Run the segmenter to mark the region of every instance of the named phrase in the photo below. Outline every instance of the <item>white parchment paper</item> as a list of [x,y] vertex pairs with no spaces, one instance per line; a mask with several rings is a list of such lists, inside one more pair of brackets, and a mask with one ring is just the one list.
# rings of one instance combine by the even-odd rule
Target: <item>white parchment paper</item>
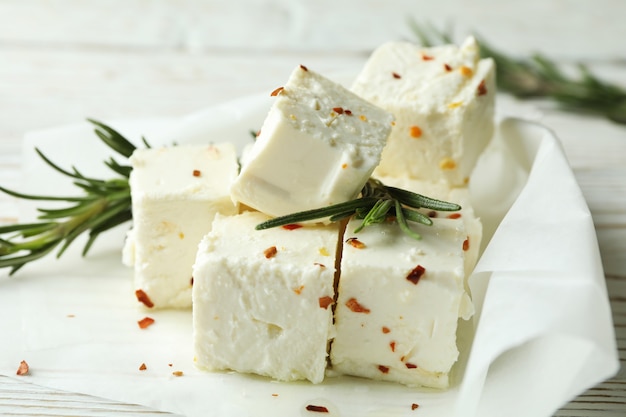
[[[329,377],[323,384],[280,383],[253,376],[228,373],[205,373],[194,369],[191,336],[192,323],[190,311],[141,311],[134,298],[131,271],[120,264],[120,252],[126,227],[119,227],[98,241],[87,258],[80,258],[80,240],[60,260],[46,259],[25,267],[13,278],[0,271],[0,374],[14,377],[21,359],[31,365],[31,374],[22,378],[33,383],[147,406],[189,416],[282,416],[307,415],[306,404],[327,405],[331,416],[402,416],[411,414],[411,404],[418,403],[420,416],[547,417],[576,395],[616,373],[619,366],[608,299],[591,216],[556,138],[542,126],[510,118],[500,123],[496,137],[483,156],[471,180],[475,209],[485,222],[486,249],[469,282],[478,308],[474,323],[465,325],[459,335],[464,354],[455,370],[453,387],[448,391],[416,390],[398,385],[345,377]],[[268,97],[250,97],[180,119],[121,122],[112,124],[138,143],[143,134],[154,144],[233,141],[242,147],[251,140],[249,132],[260,126],[268,107]],[[36,145],[63,167],[73,165],[91,175],[108,175],[101,161],[110,153],[100,144],[87,124],[33,133],[25,139],[24,192],[72,193],[72,184],[43,165],[31,149]],[[136,322],[148,314],[157,322],[143,331]],[[24,218],[33,217],[33,205],[23,206]],[[183,371],[184,375],[176,378],[173,371]],[[138,369],[143,362],[148,367],[144,372]]]

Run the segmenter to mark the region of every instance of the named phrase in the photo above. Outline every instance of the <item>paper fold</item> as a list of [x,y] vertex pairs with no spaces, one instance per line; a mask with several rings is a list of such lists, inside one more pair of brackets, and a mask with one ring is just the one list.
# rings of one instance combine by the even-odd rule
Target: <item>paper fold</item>
[[[513,119],[502,121],[490,152],[496,151],[509,157],[510,168],[518,172],[527,170],[528,178],[519,195],[498,226],[470,280],[470,287],[476,299],[481,300],[473,343],[459,394],[457,416],[478,417],[500,416],[505,407],[509,416],[550,415],[566,402],[591,386],[615,374],[619,367],[612,321],[597,242],[591,216],[557,139],[544,127]],[[485,169],[484,174],[494,175],[492,171]],[[480,165],[476,175],[482,175]]]

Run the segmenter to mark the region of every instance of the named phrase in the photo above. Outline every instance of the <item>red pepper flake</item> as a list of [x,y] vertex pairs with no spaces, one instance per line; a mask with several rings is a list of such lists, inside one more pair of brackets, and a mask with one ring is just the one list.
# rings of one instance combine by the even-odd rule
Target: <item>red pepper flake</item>
[[199,170],[193,170],[193,176],[196,177],[200,177],[201,175],[201,171]]
[[415,403],[414,402],[411,406],[411,410],[417,410],[415,409],[419,408],[419,404]]
[[485,80],[483,79],[480,83],[477,88],[477,95],[479,96],[486,95],[487,93],[487,89],[485,84]]
[[194,282],[194,278],[193,275],[190,279],[190,286],[193,286]]
[[146,307],[151,308],[155,305],[153,303],[148,296],[142,289],[139,289],[135,291],[135,293],[136,297],[139,302],[143,303]]
[[140,372],[141,371],[147,370],[147,367],[145,363],[142,363],[139,368]]
[[280,86],[282,87],[279,87],[273,91],[271,92],[270,96],[276,96],[280,94],[284,89],[284,87]]
[[395,352],[395,345],[396,345],[395,341],[393,341],[389,343],[389,347],[390,346],[392,352]]
[[320,263],[314,263],[314,265],[316,265],[320,267],[321,268],[326,268],[326,266],[324,264]]
[[469,236],[464,240],[462,248],[464,252],[465,251],[468,251],[470,247],[470,243]]
[[144,318],[138,321],[138,324],[141,329],[144,329],[148,327],[154,323],[155,321],[155,320],[149,317],[144,317]]
[[406,279],[413,283],[413,284],[417,285],[420,279],[424,274],[425,272],[425,268],[420,265],[418,265],[407,275]]
[[405,363],[406,368],[410,369],[414,369],[417,368],[417,365],[410,363],[406,362],[408,363]]
[[282,228],[286,230],[294,230],[304,227],[300,224],[287,224],[282,226]]
[[319,303],[319,307],[324,309],[328,309],[328,307],[334,303],[334,301],[332,297],[328,296],[323,296],[325,297],[320,297],[318,301]]
[[427,61],[433,60],[434,58],[435,57],[427,55],[423,53],[422,54],[422,60]]
[[175,377],[180,377],[184,375],[183,371],[175,371],[171,373],[173,374],[171,375],[177,376]]
[[452,71],[452,68],[449,64],[445,63],[444,64],[444,69],[448,72]]
[[381,365],[379,365],[378,368],[383,374],[387,374],[389,371],[389,367]]
[[362,242],[357,239],[358,238],[353,237],[346,239],[346,243],[357,249],[363,249],[367,246]]
[[458,219],[462,217],[461,213],[452,213],[447,216],[447,218],[452,219]]
[[24,360],[22,360],[17,370],[16,375],[20,376],[27,375],[29,372],[29,367],[28,363]]
[[277,250],[276,246],[272,246],[264,251],[264,254],[267,259],[269,259],[273,257],[277,254]]
[[414,125],[409,128],[409,133],[412,138],[420,138],[422,135],[422,129],[418,126]]
[[436,211],[433,210],[428,212],[428,216],[431,218],[436,218],[438,214]]
[[172,363],[168,363],[168,366],[171,367],[174,365]]
[[351,110],[345,109],[344,108],[344,113],[349,116],[353,116],[351,115],[353,114]]
[[393,72],[392,73],[393,78],[397,79],[401,79],[401,75],[397,74],[399,73]]
[[342,114],[344,113],[344,109],[341,107],[334,107],[333,110],[335,112],[338,114]]
[[367,308],[363,306],[354,298],[350,298],[345,304],[352,312],[369,314],[370,310]]
[[300,65],[300,68],[305,71],[308,71],[308,68],[306,66],[302,65]]
[[327,413],[329,412],[328,408],[324,406],[312,405],[308,405],[305,407],[307,411],[316,412]]
[[382,332],[383,334],[387,334],[391,331],[390,330],[388,327],[384,326],[382,328]]

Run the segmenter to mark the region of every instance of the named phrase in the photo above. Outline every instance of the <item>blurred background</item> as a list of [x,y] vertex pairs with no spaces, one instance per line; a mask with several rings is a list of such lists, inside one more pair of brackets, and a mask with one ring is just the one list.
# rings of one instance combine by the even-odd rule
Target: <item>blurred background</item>
[[497,48],[513,55],[526,56],[536,50],[564,63],[587,62],[600,74],[624,81],[626,25],[626,3],[622,0],[528,0],[524,1],[462,0],[435,1],[423,0],[320,0],[316,1],[266,0],[219,1],[215,0],[0,0],[0,141],[18,141],[27,130],[75,122],[89,116],[104,119],[182,115],[230,98],[270,90],[284,82],[293,66],[301,62],[325,73],[356,73],[372,49],[387,40],[416,39],[407,22],[410,18],[442,28],[451,27],[456,41],[471,33],[479,34]]

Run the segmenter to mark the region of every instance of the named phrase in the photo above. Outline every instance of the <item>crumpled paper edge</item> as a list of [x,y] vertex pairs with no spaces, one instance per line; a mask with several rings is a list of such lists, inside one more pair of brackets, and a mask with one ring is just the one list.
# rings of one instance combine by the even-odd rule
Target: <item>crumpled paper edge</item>
[[[495,231],[469,281],[471,290],[478,306],[476,331],[458,397],[457,412],[458,417],[499,416],[506,410],[507,416],[549,416],[567,402],[594,385],[616,374],[620,366],[606,285],[591,215],[557,138],[550,130],[540,125],[516,119],[506,119],[500,123],[498,134],[484,156],[504,158],[500,165],[502,172],[480,172],[480,165],[474,174],[503,179],[507,187],[519,188],[520,192]],[[484,201],[476,206],[477,213],[507,203]],[[500,154],[490,154],[495,148]],[[523,172],[529,172],[525,182]]]

